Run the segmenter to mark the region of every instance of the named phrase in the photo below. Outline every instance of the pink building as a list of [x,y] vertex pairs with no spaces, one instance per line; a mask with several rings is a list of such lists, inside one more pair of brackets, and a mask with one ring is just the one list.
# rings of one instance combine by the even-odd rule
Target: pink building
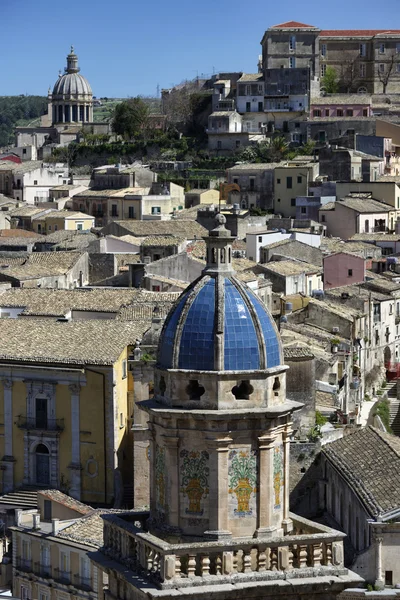
[[366,268],[365,259],[355,255],[344,252],[338,252],[325,257],[323,260],[324,286],[325,290],[364,282]]
[[350,95],[345,94],[341,95],[335,95],[316,98],[311,99],[311,118],[344,117],[352,117],[356,118],[361,117],[368,117],[372,116],[372,101],[370,96],[363,95],[359,94],[355,95]]

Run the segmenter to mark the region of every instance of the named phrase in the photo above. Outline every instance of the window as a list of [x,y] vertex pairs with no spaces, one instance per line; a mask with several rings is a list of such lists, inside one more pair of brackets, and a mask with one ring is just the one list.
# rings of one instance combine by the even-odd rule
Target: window
[[80,558],[80,572],[81,582],[86,585],[90,585],[90,562],[87,556]]
[[353,109],[347,109],[346,112],[346,116],[348,117],[352,117],[353,115]]
[[54,226],[54,231],[57,231],[58,230],[58,226],[56,223]]
[[290,56],[289,59],[289,68],[295,68],[296,66],[296,60],[294,56]]
[[325,215],[321,215],[321,222],[326,222],[326,216]]
[[41,232],[41,224],[39,224],[38,223],[37,228],[38,233]]
[[365,57],[366,55],[366,44],[364,43],[362,43],[359,45],[360,57]]
[[290,36],[289,45],[289,49],[292,51],[296,49],[296,36]]
[[264,108],[263,106],[263,102],[258,102],[258,112],[263,112]]
[[330,112],[329,109],[325,109],[325,117],[329,117]]
[[301,214],[307,214],[307,207],[303,206],[301,208]]
[[161,207],[152,207],[151,210],[151,214],[160,214],[161,212]]
[[81,223],[77,223],[76,228],[77,231],[82,231],[83,229],[83,224]]
[[392,586],[393,584],[393,572],[391,571],[385,571],[385,586]]
[[122,377],[124,380],[127,376],[127,362],[125,358],[122,363]]
[[361,86],[360,88],[359,86],[357,93],[360,94],[366,94],[367,92],[367,88],[365,86]]
[[297,177],[297,183],[300,184],[302,183],[302,177],[303,176],[299,175]]
[[293,198],[291,200],[291,204],[292,208],[294,206],[296,206],[296,200],[297,199]]
[[313,116],[316,117],[321,117],[321,110],[317,109],[314,109],[313,112]]
[[124,414],[121,412],[119,416],[119,425],[120,429],[124,428],[125,422]]
[[379,43],[379,54],[384,54],[385,52],[385,43],[381,43],[380,45]]
[[129,206],[128,209],[128,218],[130,219],[134,219],[134,208],[133,206]]
[[300,123],[299,122],[295,122],[295,128],[300,128]]
[[321,44],[321,56],[326,57],[327,53],[327,45],[325,44]]
[[255,189],[255,180],[254,178],[250,178],[249,181],[250,191],[254,191]]
[[259,95],[263,95],[264,93],[264,85],[262,84],[258,84],[258,93]]
[[250,112],[251,110],[251,104],[250,102],[246,102],[246,112]]
[[326,71],[327,65],[325,64],[321,64],[321,77],[324,77],[326,75]]
[[360,66],[360,77],[363,78],[366,76],[366,65],[365,63],[361,63]]
[[20,588],[20,596],[21,600],[28,600],[29,596],[29,592],[28,587],[21,585]]
[[277,178],[277,184],[280,184],[281,183],[281,179],[279,178]]
[[396,44],[396,53],[399,54],[400,52],[400,44],[398,41]]
[[69,576],[69,554],[65,552],[61,552],[60,555],[60,573],[64,576]]
[[261,243],[262,243],[262,236],[258,236],[258,242]]
[[52,226],[50,225],[48,225],[48,231],[51,231],[52,230]]
[[111,216],[115,217],[118,216],[117,210],[117,206],[116,204],[112,204],[111,211]]
[[292,177],[290,176],[289,175],[286,179],[286,185],[287,189],[292,189]]
[[236,148],[239,148],[240,146],[240,140],[236,140],[235,144]]
[[384,63],[380,63],[379,66],[379,71],[380,73],[384,73],[385,71],[385,65]]
[[217,149],[221,149],[222,147],[222,143],[221,141],[217,141]]
[[348,277],[352,277],[353,275],[353,271],[352,269],[348,269]]
[[38,181],[36,180],[34,180],[34,185],[37,185],[38,183]]
[[363,109],[363,117],[368,117],[368,109]]
[[52,515],[52,504],[51,500],[44,500],[44,515],[43,520],[49,522],[51,521]]

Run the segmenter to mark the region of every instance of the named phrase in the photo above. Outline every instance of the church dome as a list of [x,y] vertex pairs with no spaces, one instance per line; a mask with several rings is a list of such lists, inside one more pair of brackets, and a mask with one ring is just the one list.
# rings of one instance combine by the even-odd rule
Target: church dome
[[78,57],[75,53],[73,47],[71,47],[71,51],[67,58],[67,66],[63,75],[60,74],[58,79],[53,88],[53,100],[55,97],[64,96],[76,98],[82,96],[88,96],[92,97],[92,89],[86,78],[79,73],[80,70],[78,66]]
[[223,225],[210,232],[210,237],[206,238],[208,259],[206,268],[201,277],[191,284],[185,291],[167,317],[160,339],[158,358],[158,367],[166,369],[180,369],[194,371],[249,371],[269,369],[283,364],[282,350],[278,332],[272,317],[264,304],[253,292],[234,277],[234,272],[231,266],[231,239]]
[[53,96],[78,96],[83,95],[92,96],[92,90],[86,78],[78,73],[74,73],[70,74],[65,74],[60,77],[54,86],[53,91]]

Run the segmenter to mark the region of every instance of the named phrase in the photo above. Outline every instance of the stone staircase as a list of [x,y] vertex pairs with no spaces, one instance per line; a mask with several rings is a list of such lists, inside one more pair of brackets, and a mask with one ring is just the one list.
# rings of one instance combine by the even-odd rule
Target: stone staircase
[[388,399],[390,403],[390,423],[392,430],[395,435],[400,436],[400,399],[397,398],[397,379],[387,383],[386,390]]
[[33,509],[37,508],[37,490],[33,489],[19,489],[12,492],[10,492],[4,495],[0,496],[0,505],[6,508],[20,508],[25,510],[29,509]]

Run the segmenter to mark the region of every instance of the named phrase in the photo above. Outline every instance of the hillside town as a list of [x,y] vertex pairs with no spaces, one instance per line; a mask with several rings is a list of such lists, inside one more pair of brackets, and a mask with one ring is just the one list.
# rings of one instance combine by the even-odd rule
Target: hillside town
[[[71,46],[65,68],[47,94],[47,111],[36,124],[16,126],[14,142],[0,148],[0,450],[0,594],[24,600],[205,600],[264,600],[400,598],[400,30],[327,30],[293,20],[266,28],[254,73],[226,72],[161,91],[159,110],[140,123],[138,134],[120,134],[116,118],[100,122],[93,117],[100,104],[80,69],[77,51]],[[175,136],[178,145],[188,133],[179,130],[177,100],[182,92],[201,95],[203,150],[181,160],[173,151],[153,159],[122,152],[147,134],[146,148],[159,136]],[[78,154],[90,135],[94,144]],[[192,167],[201,154],[202,168]]]

